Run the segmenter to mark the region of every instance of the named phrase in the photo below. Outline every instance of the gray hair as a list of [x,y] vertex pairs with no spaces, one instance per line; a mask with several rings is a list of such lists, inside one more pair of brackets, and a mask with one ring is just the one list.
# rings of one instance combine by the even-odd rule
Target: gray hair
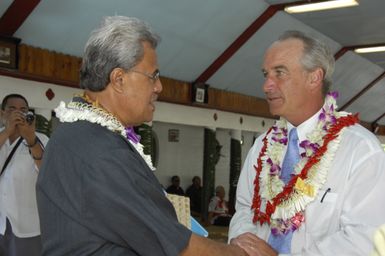
[[332,84],[332,75],[334,71],[335,61],[334,57],[331,52],[329,48],[325,44],[318,40],[314,38],[308,36],[302,32],[298,31],[287,31],[279,37],[278,41],[283,41],[289,39],[297,39],[303,42],[304,48],[303,56],[301,60],[303,66],[306,70],[311,71],[315,70],[316,68],[320,68],[324,71],[323,86],[322,92],[324,96],[328,93]]
[[215,189],[215,193],[219,193],[220,192],[225,191],[224,187],[220,185],[218,185]]
[[120,16],[112,16],[110,17],[105,17],[100,27],[92,31],[91,35],[86,44],[82,64],[80,71],[80,88],[84,89],[88,89],[92,91],[103,91],[110,81],[109,75],[113,69],[119,67],[125,70],[129,70],[136,65],[142,60],[144,53],[142,42],[149,42],[151,46],[155,49],[161,38],[154,33],[148,24],[136,18]]

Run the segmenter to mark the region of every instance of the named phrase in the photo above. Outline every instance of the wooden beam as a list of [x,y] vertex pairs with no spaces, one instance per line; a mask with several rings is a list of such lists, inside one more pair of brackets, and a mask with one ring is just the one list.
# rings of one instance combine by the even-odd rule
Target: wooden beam
[[40,0],[14,0],[12,3],[0,19],[0,34],[8,36],[13,36],[15,33],[21,26],[30,14],[35,8],[39,4]]
[[337,60],[342,56],[348,51],[353,50],[360,48],[376,47],[380,46],[384,46],[385,44],[385,43],[376,43],[374,44],[369,44],[355,45],[345,46],[340,49],[334,56],[335,60]]
[[377,123],[378,121],[384,117],[385,117],[385,111],[383,114],[373,121],[373,123]]
[[375,47],[384,46],[385,44],[385,42],[383,42],[381,43],[365,44],[353,45],[347,46],[348,48],[353,49],[364,48]]
[[339,109],[340,111],[344,110],[361,96],[374,86],[381,80],[385,77],[385,70],[384,72],[370,83],[365,87],[358,93],[354,96],[346,103],[340,108]]
[[352,47],[351,49],[348,45],[347,47],[342,47],[334,56],[335,60],[337,60],[344,55],[347,51],[352,50]]

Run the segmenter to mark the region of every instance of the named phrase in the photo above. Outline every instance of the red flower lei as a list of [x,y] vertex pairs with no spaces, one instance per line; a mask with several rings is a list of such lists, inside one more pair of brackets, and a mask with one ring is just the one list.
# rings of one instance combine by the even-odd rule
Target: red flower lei
[[263,140],[263,145],[257,160],[257,166],[253,165],[256,171],[256,176],[254,182],[254,193],[253,202],[251,207],[254,211],[253,223],[259,222],[261,225],[266,222],[266,223],[270,224],[271,216],[274,213],[277,206],[290,197],[293,192],[296,182],[298,178],[305,179],[307,178],[308,170],[314,165],[319,162],[322,157],[327,150],[328,143],[338,137],[339,133],[343,128],[356,124],[359,121],[357,113],[356,115],[350,115],[338,118],[335,123],[328,130],[323,139],[323,144],[309,159],[299,174],[295,175],[291,179],[279,194],[276,195],[271,201],[267,201],[265,213],[260,210],[261,205],[260,186],[259,180],[262,169],[262,158],[266,152],[268,144],[268,140],[267,138],[272,129],[272,127],[268,130]]

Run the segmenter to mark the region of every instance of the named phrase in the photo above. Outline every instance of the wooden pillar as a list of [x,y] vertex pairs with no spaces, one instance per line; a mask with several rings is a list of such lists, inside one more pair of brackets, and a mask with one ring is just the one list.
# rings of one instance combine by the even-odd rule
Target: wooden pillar
[[229,182],[230,180],[229,189],[229,211],[232,215],[235,211],[235,207],[236,193],[237,185],[239,177],[241,170],[242,161],[241,152],[241,148],[242,132],[239,130],[232,130],[231,133],[230,159],[230,173]]
[[204,133],[204,146],[203,169],[203,182],[202,205],[202,217],[206,222],[208,215],[208,206],[210,199],[214,194],[215,178],[216,152],[216,134],[215,130],[205,128]]

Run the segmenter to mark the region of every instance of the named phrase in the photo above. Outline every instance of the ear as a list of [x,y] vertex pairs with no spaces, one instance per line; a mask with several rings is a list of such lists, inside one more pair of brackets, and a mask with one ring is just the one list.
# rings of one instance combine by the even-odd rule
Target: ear
[[323,85],[324,71],[320,68],[316,68],[315,70],[310,73],[310,90],[314,90],[321,89],[322,85]]
[[115,68],[111,71],[110,76],[110,83],[112,87],[115,91],[119,93],[123,93],[124,92],[123,87],[124,83],[124,76],[126,72],[121,68]]

